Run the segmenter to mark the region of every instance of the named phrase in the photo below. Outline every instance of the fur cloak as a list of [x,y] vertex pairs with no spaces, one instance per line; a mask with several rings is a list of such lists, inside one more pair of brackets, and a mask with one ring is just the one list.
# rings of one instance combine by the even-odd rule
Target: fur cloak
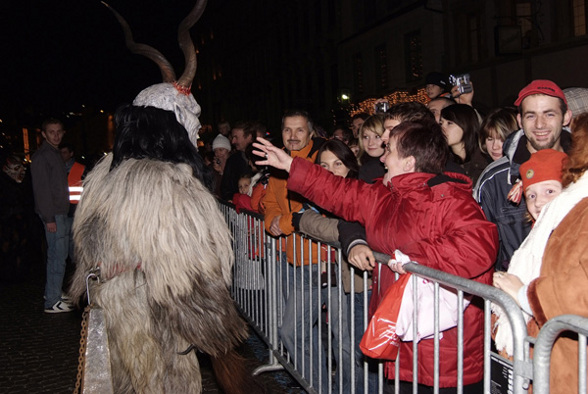
[[85,293],[86,277],[92,268],[100,266],[100,281],[90,281],[91,302],[104,310],[110,350],[114,392],[119,393],[138,392],[201,393],[201,381],[196,354],[178,355],[191,345],[213,357],[223,357],[247,336],[247,325],[238,315],[229,293],[233,256],[229,230],[217,206],[216,200],[193,174],[190,166],[146,159],[128,159],[111,171],[112,154],[102,160],[86,178],[82,198],[78,206],[73,227],[75,247],[78,264],[70,293],[77,300]]

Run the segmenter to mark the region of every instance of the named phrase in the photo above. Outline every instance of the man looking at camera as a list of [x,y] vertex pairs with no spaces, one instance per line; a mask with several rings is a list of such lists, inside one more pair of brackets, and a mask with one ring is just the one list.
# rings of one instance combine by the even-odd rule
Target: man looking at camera
[[[315,279],[319,274],[317,261],[318,251],[314,243],[312,253],[312,259],[309,258],[308,247],[308,241],[298,238],[295,243],[294,227],[292,223],[292,214],[301,211],[306,200],[299,195],[288,191],[286,186],[288,177],[288,172],[281,170],[273,170],[270,177],[265,198],[265,221],[266,231],[276,237],[285,236],[281,241],[284,246],[284,239],[286,251],[280,254],[278,271],[282,278],[282,290],[284,301],[282,325],[279,332],[281,339],[289,353],[293,355],[297,350],[298,358],[298,369],[303,370],[302,354],[308,354],[310,343],[310,332],[306,329],[305,338],[301,336],[302,326],[317,320],[316,307],[310,308],[302,308],[308,301],[309,288],[313,287],[313,295],[319,291],[316,284],[309,281],[310,268]],[[313,124],[308,113],[301,110],[290,110],[285,113],[282,119],[282,135],[284,150],[292,157],[299,157],[314,163],[319,149],[324,140],[320,138],[314,138]],[[316,375],[317,382],[319,367],[309,371],[307,362],[305,376]],[[314,327],[313,336],[315,343],[317,336]],[[326,376],[326,370],[322,364],[321,368]],[[312,302],[316,304],[316,298],[312,297]],[[326,358],[323,353],[323,365]],[[323,378],[323,386],[327,379]],[[300,275],[303,269],[305,275]],[[293,253],[295,246],[297,253]],[[297,281],[293,280],[296,274]],[[304,253],[299,252],[304,249]]]
[[525,216],[527,209],[524,199],[517,205],[508,199],[508,194],[519,179],[519,165],[530,159],[531,154],[544,149],[551,149],[567,152],[571,144],[571,135],[566,127],[570,122],[572,114],[568,109],[564,93],[554,82],[547,80],[534,80],[520,91],[515,104],[518,108],[517,120],[521,129],[508,137],[503,146],[504,156],[490,164],[481,175],[474,189],[474,197],[480,204],[488,219],[498,226],[500,245],[496,266],[497,270],[506,270],[513,254],[530,232],[531,225]]
[[56,119],[49,119],[43,122],[41,133],[45,140],[32,158],[31,170],[35,203],[35,210],[43,222],[47,243],[46,280],[44,313],[58,313],[69,312],[73,310],[73,305],[66,300],[62,298],[62,289],[69,247],[69,236],[71,224],[67,217],[70,205],[67,172],[59,150],[59,145],[65,133],[62,122]]

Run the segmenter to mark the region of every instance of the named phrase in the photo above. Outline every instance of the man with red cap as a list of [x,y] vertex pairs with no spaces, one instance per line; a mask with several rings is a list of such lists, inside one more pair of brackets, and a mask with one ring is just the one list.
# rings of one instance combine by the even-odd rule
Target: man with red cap
[[497,225],[500,239],[500,248],[496,265],[496,269],[506,270],[513,254],[528,234],[531,227],[529,221],[524,218],[527,208],[524,200],[518,205],[507,198],[509,192],[519,178],[520,165],[530,159],[531,154],[544,149],[551,149],[565,153],[571,145],[570,131],[566,127],[570,122],[571,116],[564,93],[554,82],[547,80],[534,80],[520,91],[515,104],[518,108],[517,122],[522,129],[510,135],[504,144],[503,149],[505,156],[489,165],[481,175],[474,190],[474,196],[481,205],[488,219]]

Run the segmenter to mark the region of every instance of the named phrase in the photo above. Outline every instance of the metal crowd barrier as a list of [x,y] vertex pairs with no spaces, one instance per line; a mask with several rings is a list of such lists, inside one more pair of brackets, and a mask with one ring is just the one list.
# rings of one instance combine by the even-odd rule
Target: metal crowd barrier
[[533,392],[536,394],[549,394],[550,390],[550,364],[551,351],[555,342],[561,333],[567,331],[578,333],[578,393],[587,393],[586,375],[587,367],[587,350],[588,318],[575,315],[562,315],[550,319],[541,329],[535,342],[533,358],[533,365],[535,377],[533,384]]
[[[243,315],[268,347],[268,363],[258,369],[256,373],[286,369],[308,393],[383,393],[384,389],[398,393],[399,388],[395,381],[388,382],[384,377],[383,362],[363,359],[357,345],[368,324],[369,293],[379,291],[368,287],[368,273],[363,271],[363,289],[357,293],[352,279],[348,294],[343,290],[342,275],[342,253],[338,244],[328,244],[296,233],[294,239],[294,253],[304,261],[316,259],[325,263],[327,273],[325,286],[321,282],[321,264],[314,264],[295,267],[285,262],[285,247],[282,240],[269,236],[264,230],[263,216],[249,212],[237,213],[231,204],[219,202],[233,235],[233,245],[236,255],[232,293]],[[483,299],[484,315],[484,393],[525,394],[533,377],[533,364],[529,357],[529,349],[533,342],[527,335],[526,324],[520,309],[513,299],[501,290],[414,263],[407,263],[404,268],[413,274],[414,284],[419,276],[433,282],[435,287],[435,382],[434,393],[439,392],[439,344],[438,307],[440,286],[457,290],[458,306],[463,306],[464,294],[469,294]],[[491,302],[501,306],[510,322],[513,331],[514,353],[512,360],[507,360],[493,351],[491,336]],[[534,392],[548,393],[549,375],[538,371],[539,366],[549,369],[549,341],[539,339],[534,347],[541,346],[541,358],[535,358],[535,375]],[[457,393],[463,393],[463,307],[458,317]],[[387,269],[388,255],[375,253],[379,263],[376,269]],[[418,343],[413,341],[413,373],[418,365]],[[581,325],[572,325],[572,329],[587,335],[577,327],[588,327],[588,321],[583,320]],[[417,374],[414,372],[413,393],[418,393]],[[580,336],[584,344],[584,371],[586,355],[585,337]],[[557,335],[549,324],[550,339]],[[351,266],[351,278],[356,273]],[[334,279],[330,274],[332,268],[335,273]],[[399,369],[396,361],[396,377]],[[418,328],[413,328],[415,337]],[[415,307],[414,316],[418,313]]]

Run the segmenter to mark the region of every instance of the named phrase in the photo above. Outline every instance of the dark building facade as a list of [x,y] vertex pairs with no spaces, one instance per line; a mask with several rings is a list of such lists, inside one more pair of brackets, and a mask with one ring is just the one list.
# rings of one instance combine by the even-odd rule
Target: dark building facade
[[552,79],[562,87],[588,86],[588,75],[583,72],[584,60],[588,59],[587,0],[370,0],[277,1],[261,0],[249,2],[226,0],[209,4],[206,16],[194,31],[199,52],[198,84],[193,90],[203,109],[202,121],[213,125],[220,120],[259,119],[276,132],[283,109],[295,107],[308,109],[319,124],[328,129],[347,111],[363,101],[399,92],[415,95],[423,87],[425,75],[431,70],[457,74],[469,72],[475,88],[475,101],[488,108],[512,104],[518,91],[531,80],[541,78]]

